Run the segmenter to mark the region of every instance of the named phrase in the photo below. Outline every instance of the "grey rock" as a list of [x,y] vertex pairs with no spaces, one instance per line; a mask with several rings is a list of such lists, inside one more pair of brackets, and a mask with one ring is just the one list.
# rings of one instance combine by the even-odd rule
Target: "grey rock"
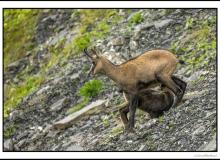
[[205,75],[209,73],[208,71],[204,71],[200,70],[201,71],[198,71],[192,74],[187,80],[187,82],[189,82],[197,80],[201,75]]
[[138,47],[138,45],[136,41],[130,41],[130,44],[129,45],[131,50],[135,51]]
[[174,21],[171,19],[165,19],[167,20],[158,21],[154,23],[155,28],[158,29],[165,27],[171,23],[172,22]]
[[116,46],[120,46],[124,44],[125,42],[125,41],[124,37],[118,37],[114,39],[110,42],[112,44],[110,45]]
[[11,121],[13,121],[18,118],[22,116],[22,112],[19,110],[16,110],[12,111],[9,115],[10,122]]
[[53,125],[55,129],[56,128],[59,129],[63,129],[72,125],[74,121],[78,120],[81,117],[86,114],[88,114],[95,111],[98,107],[103,106],[105,104],[105,100],[98,100],[94,102],[93,102],[90,104],[86,106],[82,109],[78,111],[73,113],[74,114],[71,114],[63,119],[57,122]]
[[196,136],[201,134],[207,129],[203,126],[201,126],[195,130],[192,134],[194,136]]
[[7,139],[4,143],[4,151],[13,151],[14,146],[13,141],[12,139]]
[[23,139],[16,144],[16,145],[18,148],[22,148],[24,145],[26,141],[26,139]]
[[59,111],[61,108],[62,110],[62,108],[64,105],[67,99],[68,98],[63,98],[61,99],[56,102],[51,106],[50,107],[51,111]]
[[81,146],[77,145],[73,145],[69,146],[66,150],[67,151],[83,151],[83,148]]
[[49,89],[50,89],[50,86],[48,85],[44,87],[39,90],[38,90],[36,94],[39,95],[43,93]]
[[217,148],[216,147],[217,144],[216,139],[216,134],[215,134],[210,142],[207,144],[202,145],[197,151],[216,151]]
[[80,75],[80,73],[75,73],[69,78],[72,80],[78,79]]

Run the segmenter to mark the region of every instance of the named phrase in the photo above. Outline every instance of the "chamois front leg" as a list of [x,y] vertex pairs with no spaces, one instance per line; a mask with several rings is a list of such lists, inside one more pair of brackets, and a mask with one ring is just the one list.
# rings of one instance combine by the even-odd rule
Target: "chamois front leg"
[[135,115],[136,109],[138,106],[138,99],[136,95],[132,95],[130,99],[129,108],[130,115],[129,116],[129,126],[128,130],[129,132],[133,132],[134,131],[135,121]]

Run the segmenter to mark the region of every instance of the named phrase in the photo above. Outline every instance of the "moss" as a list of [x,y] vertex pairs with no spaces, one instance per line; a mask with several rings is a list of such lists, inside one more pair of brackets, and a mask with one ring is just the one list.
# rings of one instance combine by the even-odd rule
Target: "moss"
[[102,118],[102,122],[105,128],[109,127],[110,125],[109,117],[107,116],[106,116]]
[[4,19],[4,68],[10,63],[24,56],[26,53],[34,48],[36,44],[34,37],[36,30],[36,26],[38,18],[41,12],[39,9],[4,9],[3,15]]
[[19,104],[22,102],[23,98],[27,96],[34,91],[44,82],[45,78],[42,76],[28,76],[30,77],[25,77],[26,80],[21,84],[19,85],[11,85],[7,87],[4,93],[5,93],[6,97],[8,97],[8,101],[7,99],[4,103],[4,118],[7,118],[12,109],[13,109]]
[[17,129],[16,125],[12,124],[11,125],[10,124],[4,132],[4,138],[7,138],[5,139],[10,138],[15,134],[16,130],[16,127]]
[[136,25],[142,22],[143,22],[144,19],[140,12],[138,12],[134,14],[131,18],[128,23],[131,25],[134,25],[132,24]]
[[76,11],[79,13],[74,13],[74,15],[78,15],[80,23],[80,30],[77,36],[73,39],[71,44],[67,45],[64,49],[64,52],[68,54],[78,54],[82,52],[84,48],[92,46],[93,42],[99,39],[102,39],[106,37],[110,32],[110,28],[121,20],[121,16],[118,15],[119,10],[115,9],[83,9]]
[[186,21],[186,25],[187,31],[185,35],[181,40],[182,41],[177,41],[173,42],[170,48],[174,53],[181,54],[181,59],[185,61],[188,66],[187,67],[193,72],[198,69],[204,67],[208,67],[210,62],[216,59],[216,35],[215,30],[216,22],[214,17],[211,17],[209,21],[208,20],[202,21],[195,21],[194,19],[190,18]]

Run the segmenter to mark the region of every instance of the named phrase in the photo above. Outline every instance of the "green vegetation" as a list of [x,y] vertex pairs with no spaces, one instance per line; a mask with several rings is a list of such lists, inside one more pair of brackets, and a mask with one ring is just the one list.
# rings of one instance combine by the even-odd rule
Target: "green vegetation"
[[171,45],[171,49],[174,53],[181,54],[181,59],[183,59],[188,65],[188,69],[193,72],[194,71],[202,67],[206,67],[208,66],[210,61],[216,59],[216,35],[214,29],[215,31],[216,23],[216,17],[213,16],[207,20],[201,21],[195,21],[191,18],[190,18],[186,21],[186,25],[185,28],[187,29],[186,33],[187,33],[182,39],[175,42]]
[[109,127],[110,125],[109,117],[108,116],[104,116],[102,119],[102,122],[105,128]]
[[4,19],[4,68],[10,63],[24,56],[26,53],[34,48],[36,44],[34,39],[36,23],[39,15],[40,14],[40,10],[36,9],[4,9],[3,15]]
[[120,136],[124,131],[123,126],[119,125],[115,127],[111,129],[111,130],[108,135],[107,133],[103,138],[101,142],[101,145],[106,145],[115,138]]
[[90,99],[95,97],[102,91],[103,85],[102,81],[100,80],[92,80],[88,82],[84,84],[84,86],[80,88],[78,95],[83,97],[83,98],[82,102],[79,103],[71,108],[66,112],[71,113],[72,113],[77,111],[81,109],[87,105],[89,103]]
[[91,46],[92,46],[92,43],[96,40],[105,38],[110,32],[110,28],[117,23],[123,18],[117,14],[119,10],[115,9],[95,9],[97,10],[89,9],[82,9],[84,10],[79,10],[72,15],[74,16],[78,16],[80,20],[80,30],[77,37],[73,39],[72,43],[65,47],[64,51],[68,54],[78,54],[82,52],[84,48]]
[[7,118],[12,109],[16,107],[22,100],[22,99],[30,94],[36,90],[44,81],[45,80],[44,77],[40,76],[30,76],[26,78],[26,79],[23,83],[19,85],[15,85],[13,84],[5,88],[5,94],[8,98],[4,103],[4,117]]
[[4,138],[6,138],[6,139],[11,137],[15,134],[16,130],[16,126],[13,124],[11,124],[11,125],[7,127],[7,128],[4,132]]
[[136,25],[142,22],[143,22],[144,19],[140,12],[138,12],[134,14],[131,18],[128,23],[131,25],[135,24]]
[[86,83],[85,84],[81,89],[80,87],[79,94],[79,95],[87,98],[93,98],[97,96],[99,94],[103,87],[103,84],[101,80],[92,80]]
[[162,123],[164,122],[164,117],[162,116],[159,117],[159,122]]

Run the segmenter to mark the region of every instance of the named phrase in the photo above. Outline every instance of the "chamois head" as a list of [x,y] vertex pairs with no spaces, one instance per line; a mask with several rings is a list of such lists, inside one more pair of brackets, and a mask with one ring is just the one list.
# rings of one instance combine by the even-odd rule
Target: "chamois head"
[[103,67],[103,62],[105,58],[101,56],[100,57],[94,49],[91,49],[91,54],[88,53],[87,49],[84,49],[84,52],[89,59],[89,60],[92,64],[92,65],[88,74],[89,75],[92,73],[94,75],[98,73],[101,73],[103,70],[102,71]]

